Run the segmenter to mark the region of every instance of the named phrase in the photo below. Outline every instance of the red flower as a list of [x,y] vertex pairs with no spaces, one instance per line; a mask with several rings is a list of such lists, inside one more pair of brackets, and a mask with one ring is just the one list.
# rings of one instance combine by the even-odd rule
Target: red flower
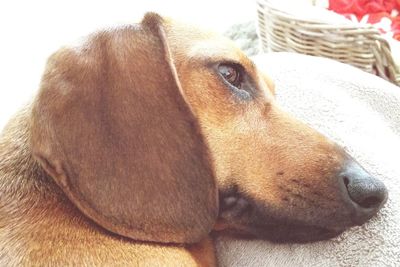
[[[392,22],[391,26],[391,30],[394,34],[394,39],[400,40],[400,17],[398,16],[392,17],[391,15],[393,10],[400,11],[400,0],[329,0],[329,9],[346,17],[348,17],[352,14],[356,16],[360,20],[366,15],[368,15],[368,23],[375,24],[380,22],[384,17],[389,18]],[[380,32],[384,32],[381,28]]]

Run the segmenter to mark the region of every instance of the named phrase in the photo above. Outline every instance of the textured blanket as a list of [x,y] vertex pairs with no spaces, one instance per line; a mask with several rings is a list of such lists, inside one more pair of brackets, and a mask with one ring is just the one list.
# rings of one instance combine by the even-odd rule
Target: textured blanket
[[375,76],[363,72],[353,67],[326,59],[287,53],[273,53],[256,57],[257,64],[276,81],[277,100],[288,111],[339,143],[371,173],[383,181],[389,189],[389,200],[378,216],[362,226],[352,228],[335,239],[309,244],[274,244],[266,241],[244,240],[222,237],[217,242],[218,255],[221,266],[400,266],[400,88],[393,85]]

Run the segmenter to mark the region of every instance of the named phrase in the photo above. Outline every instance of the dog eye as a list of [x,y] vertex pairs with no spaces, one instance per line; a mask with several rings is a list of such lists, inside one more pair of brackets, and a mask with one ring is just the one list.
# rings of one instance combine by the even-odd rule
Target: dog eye
[[218,71],[227,82],[233,86],[240,89],[241,88],[243,79],[242,80],[242,75],[240,67],[234,64],[220,64],[218,67]]
[[235,96],[241,100],[251,100],[256,94],[256,87],[250,75],[248,74],[243,66],[237,63],[231,62],[223,62],[218,64],[216,68],[219,75],[223,80],[224,84],[228,87]]

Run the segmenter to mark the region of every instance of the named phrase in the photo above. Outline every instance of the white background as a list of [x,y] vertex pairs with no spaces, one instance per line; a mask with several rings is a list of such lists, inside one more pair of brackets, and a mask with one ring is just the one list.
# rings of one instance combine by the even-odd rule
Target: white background
[[86,1],[82,0],[54,1],[37,1],[1,0],[0,5],[0,130],[14,112],[34,95],[38,87],[47,57],[61,46],[68,44],[92,32],[97,29],[123,23],[131,23],[139,21],[146,11],[155,11],[185,21],[213,29],[218,32],[223,32],[232,24],[247,21],[255,18],[256,12],[254,0],[191,0],[183,1],[157,0],[139,1],[135,0],[125,1]]

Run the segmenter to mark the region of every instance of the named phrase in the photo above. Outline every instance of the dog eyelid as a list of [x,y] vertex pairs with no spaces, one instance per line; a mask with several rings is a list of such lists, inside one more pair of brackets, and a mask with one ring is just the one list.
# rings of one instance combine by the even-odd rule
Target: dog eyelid
[[255,89],[253,80],[248,73],[245,68],[241,64],[234,61],[224,61],[217,64],[216,68],[219,75],[223,80],[224,82],[229,88],[240,100],[244,100],[246,101],[251,100],[254,96],[256,90]]

